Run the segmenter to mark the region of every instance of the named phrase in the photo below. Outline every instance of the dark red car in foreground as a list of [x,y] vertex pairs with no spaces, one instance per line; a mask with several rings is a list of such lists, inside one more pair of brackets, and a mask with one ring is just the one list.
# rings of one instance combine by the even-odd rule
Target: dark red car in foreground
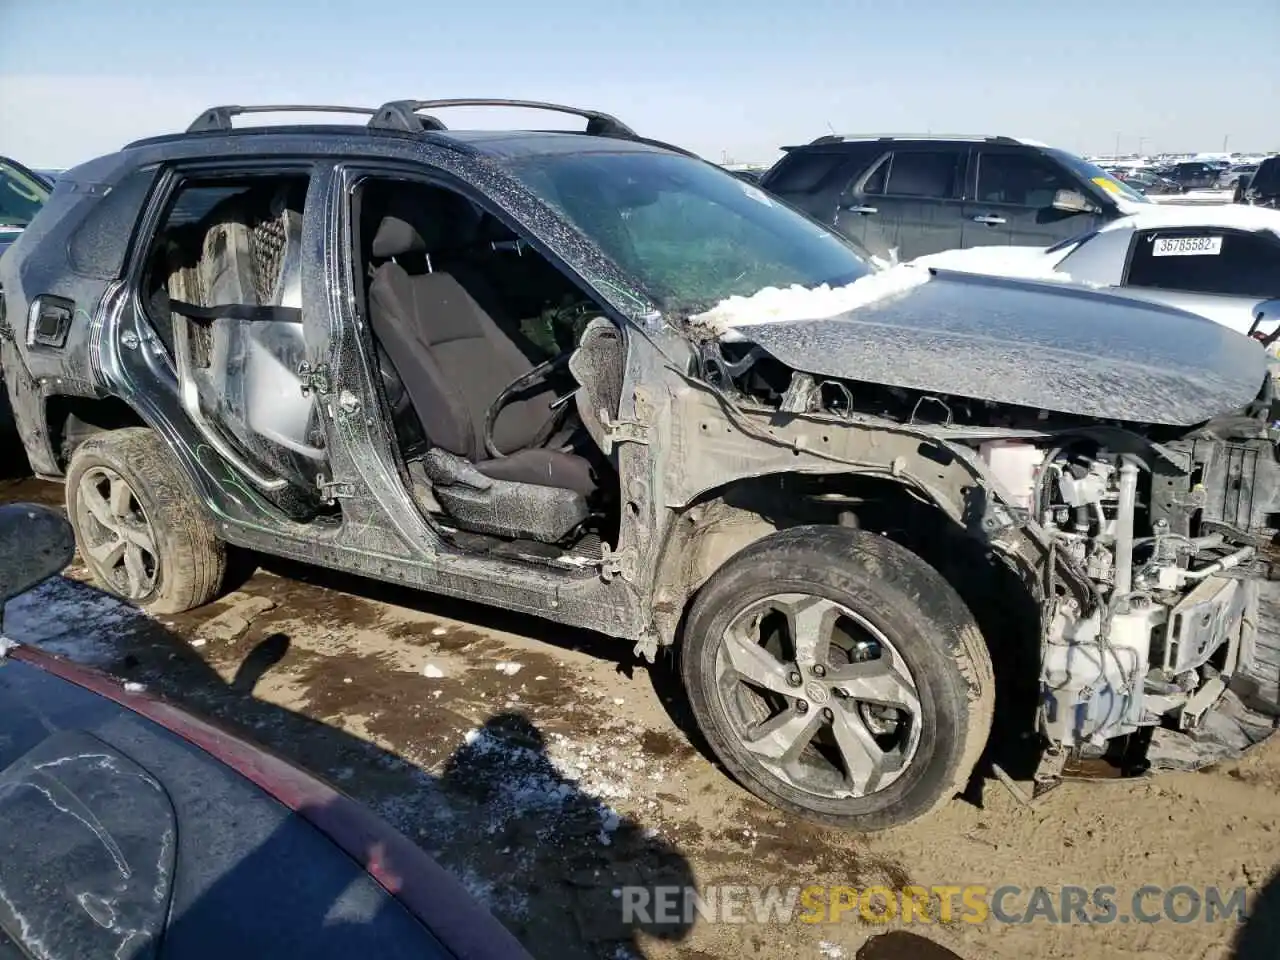
[[[0,960],[224,960],[455,958],[459,960],[518,960],[529,957],[516,940],[435,861],[366,808],[297,767],[157,697],[44,652],[0,639]],[[41,507],[0,506],[0,604],[64,567],[74,547],[63,517]]]

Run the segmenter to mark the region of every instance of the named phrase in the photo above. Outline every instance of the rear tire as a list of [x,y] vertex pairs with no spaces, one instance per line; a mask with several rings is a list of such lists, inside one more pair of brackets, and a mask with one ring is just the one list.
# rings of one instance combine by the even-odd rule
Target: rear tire
[[228,555],[164,442],[147,428],[128,428],[91,435],[77,446],[66,475],[66,504],[80,553],[98,585],[154,613],[178,613],[209,603],[221,590]]
[[[953,588],[918,556],[888,539],[849,528],[806,526],[775,533],[745,548],[722,567],[699,592],[688,617],[681,653],[681,672],[696,720],[718,759],[744,787],[766,802],[813,822],[863,831],[881,830],[914,820],[939,808],[964,789],[988,738],[994,706],[994,680],[989,652],[971,613]],[[829,636],[810,657],[806,631]]]

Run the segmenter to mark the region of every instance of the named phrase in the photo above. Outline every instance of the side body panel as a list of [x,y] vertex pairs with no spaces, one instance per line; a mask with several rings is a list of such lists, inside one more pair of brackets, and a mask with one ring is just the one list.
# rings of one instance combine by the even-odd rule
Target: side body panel
[[[488,558],[455,549],[417,510],[402,480],[365,349],[348,264],[347,184],[338,177],[328,160],[366,161],[372,153],[420,172],[444,172],[484,194],[564,266],[583,279],[622,322],[646,322],[668,356],[688,347],[674,333],[655,325],[656,310],[629,292],[625,279],[572,229],[513,182],[496,176],[465,153],[405,140],[339,144],[326,139],[311,148],[316,163],[304,230],[303,305],[311,363],[328,365],[334,384],[320,399],[331,459],[330,490],[341,504],[341,522],[288,520],[203,440],[181,407],[172,359],[147,319],[133,282],[111,288],[94,322],[95,394],[124,397],[170,445],[226,541],[243,547],[460,598],[469,599],[627,638],[651,636],[650,615],[636,588],[636,569],[658,536],[658,509],[647,492],[653,475],[647,441],[617,437],[623,496],[633,502],[605,574],[594,568],[569,572],[513,560]],[[655,382],[661,360],[643,337],[631,351],[619,419],[629,423],[643,417],[644,391],[633,386]],[[143,229],[149,235],[165,199],[164,185],[154,196]],[[199,156],[212,160],[218,153],[206,148]]]
[[[93,367],[95,319],[124,262],[138,214],[155,178],[154,168],[134,163],[116,155],[90,162],[61,176],[48,203],[0,262],[0,288],[4,301],[5,322],[0,333],[0,360],[17,430],[22,438],[33,469],[40,475],[57,475],[60,471],[45,414],[49,396],[97,398],[105,395]],[[33,304],[38,297],[56,297],[72,316],[63,344],[54,347],[31,342],[29,328]]]

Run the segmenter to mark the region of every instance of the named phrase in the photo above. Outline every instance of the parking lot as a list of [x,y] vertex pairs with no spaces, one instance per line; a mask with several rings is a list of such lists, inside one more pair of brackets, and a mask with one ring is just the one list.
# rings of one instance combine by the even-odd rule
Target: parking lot
[[[1275,948],[1276,851],[1280,848],[1280,744],[1273,742],[1204,773],[1167,773],[1145,781],[1068,782],[1027,808],[993,780],[986,783],[979,803],[957,799],[931,819],[867,839],[812,827],[767,808],[733,784],[698,748],[669,670],[633,664],[627,645],[516,616],[273,560],[243,565],[233,594],[191,614],[153,620],[83,584],[81,566],[8,606],[5,633],[134,680],[236,726],[374,807],[463,879],[539,958],[779,958],[928,957],[927,945],[901,932],[866,942],[903,924],[867,922],[853,909],[833,923],[746,917],[625,920],[620,901],[624,887],[909,887],[1112,885],[1124,899],[1143,885],[1244,888],[1264,903],[1247,936]],[[1072,924],[944,921],[936,911],[931,922],[910,924],[909,931],[970,960],[1060,957],[1225,959],[1244,928],[1233,922]],[[34,480],[5,480],[0,499],[60,502],[60,487]]]
[[515,4],[220,3],[215,15],[183,18],[173,3],[0,2],[0,960],[1280,960],[1280,130],[1275,117],[1280,0],[1241,0],[1205,10],[1117,5],[1070,32],[1060,4]]

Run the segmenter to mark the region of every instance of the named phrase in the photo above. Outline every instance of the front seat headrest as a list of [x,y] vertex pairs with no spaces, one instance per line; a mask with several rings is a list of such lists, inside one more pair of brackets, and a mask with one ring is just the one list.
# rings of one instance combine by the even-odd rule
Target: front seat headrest
[[385,259],[413,253],[425,252],[426,244],[418,231],[405,220],[392,216],[386,216],[381,221],[372,244],[372,254],[376,257]]

